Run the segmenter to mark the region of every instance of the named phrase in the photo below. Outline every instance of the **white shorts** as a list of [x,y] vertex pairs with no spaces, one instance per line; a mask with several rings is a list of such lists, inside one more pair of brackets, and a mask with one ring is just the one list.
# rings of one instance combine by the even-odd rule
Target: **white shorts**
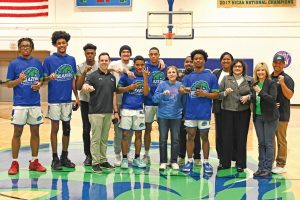
[[72,103],[61,103],[59,104],[49,104],[48,107],[48,112],[46,117],[52,120],[57,121],[61,120],[62,121],[69,121],[71,120],[72,110]]
[[129,130],[136,131],[145,130],[145,115],[143,110],[137,110],[121,109],[121,120],[119,126],[121,129],[125,130]]
[[197,128],[201,131],[202,130],[209,130],[210,128],[210,121],[208,120],[185,120],[184,125],[188,128]]
[[157,121],[157,108],[159,107],[155,106],[145,106],[144,111],[145,109],[145,122],[148,123],[153,123],[156,119]]
[[40,106],[13,106],[12,114],[11,123],[17,125],[23,125],[27,124],[32,125],[38,125],[43,123],[43,117],[42,113],[41,108]]

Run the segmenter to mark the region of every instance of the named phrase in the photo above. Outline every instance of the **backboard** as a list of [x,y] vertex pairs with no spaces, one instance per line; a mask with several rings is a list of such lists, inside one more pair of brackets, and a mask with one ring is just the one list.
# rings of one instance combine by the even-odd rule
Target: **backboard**
[[[147,15],[147,21],[146,38],[149,39],[193,39],[194,37],[193,20],[193,12],[189,11],[175,11],[171,12],[165,11],[162,11],[158,12],[148,12]],[[172,37],[173,38],[168,38],[168,37]]]

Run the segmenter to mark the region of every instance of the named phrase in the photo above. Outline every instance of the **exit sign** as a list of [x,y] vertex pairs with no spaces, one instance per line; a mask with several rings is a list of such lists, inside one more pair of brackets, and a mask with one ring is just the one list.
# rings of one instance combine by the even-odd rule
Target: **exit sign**
[[76,0],[76,6],[81,7],[130,7],[131,5],[132,0]]

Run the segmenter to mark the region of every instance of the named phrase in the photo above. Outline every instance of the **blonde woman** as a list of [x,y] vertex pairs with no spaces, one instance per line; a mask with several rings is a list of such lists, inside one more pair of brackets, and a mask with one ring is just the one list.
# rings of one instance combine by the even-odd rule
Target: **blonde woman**
[[259,151],[259,157],[258,170],[252,175],[255,177],[266,177],[271,176],[272,164],[274,157],[274,151],[273,140],[279,117],[279,113],[278,109],[276,105],[277,89],[276,83],[270,79],[269,71],[267,64],[262,62],[262,63],[257,64],[254,70],[254,76],[253,93],[251,98],[253,105],[253,119],[258,139]]

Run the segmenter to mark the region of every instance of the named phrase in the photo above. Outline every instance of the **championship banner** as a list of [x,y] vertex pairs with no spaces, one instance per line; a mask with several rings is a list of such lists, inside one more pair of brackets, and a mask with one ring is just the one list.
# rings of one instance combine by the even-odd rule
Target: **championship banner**
[[296,1],[298,0],[217,0],[217,7],[220,8],[231,8],[235,7],[240,8],[262,7],[296,7]]

